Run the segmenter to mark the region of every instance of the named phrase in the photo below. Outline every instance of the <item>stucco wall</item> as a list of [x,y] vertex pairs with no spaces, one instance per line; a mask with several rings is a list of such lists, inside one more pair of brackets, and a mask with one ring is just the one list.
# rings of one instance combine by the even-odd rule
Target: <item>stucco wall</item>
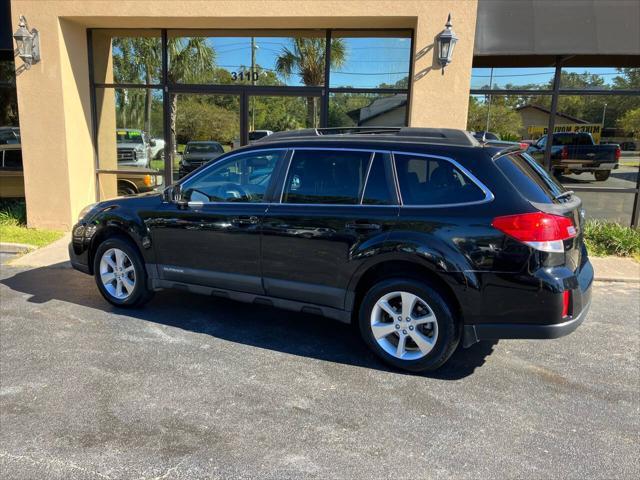
[[[410,125],[465,128],[466,123],[477,6],[476,0],[339,0],[238,0],[200,1],[126,0],[118,1],[78,0],[11,0],[13,30],[16,30],[19,15],[25,15],[31,26],[40,30],[42,61],[17,77],[17,84],[26,184],[28,218],[30,226],[70,229],[82,207],[95,200],[94,155],[91,132],[86,35],[86,28],[95,27],[117,28],[349,28],[414,28],[416,33],[414,74],[410,112]],[[436,36],[443,28],[448,13],[452,13],[455,32],[459,38],[452,63],[443,76],[436,59],[434,44]]]

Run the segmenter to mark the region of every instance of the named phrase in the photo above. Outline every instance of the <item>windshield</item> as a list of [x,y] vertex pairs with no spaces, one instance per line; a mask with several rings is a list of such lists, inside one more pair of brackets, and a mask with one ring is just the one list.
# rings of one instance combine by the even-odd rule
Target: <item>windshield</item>
[[536,162],[534,158],[525,153],[515,153],[517,154],[505,155],[496,160],[496,164],[503,172],[521,194],[530,201],[540,203],[559,203],[556,198],[567,190],[560,184],[541,166]]
[[143,142],[142,132],[134,130],[129,131],[127,130],[119,130],[116,132],[117,138],[117,143],[138,143],[142,144]]
[[185,150],[185,153],[195,154],[206,153],[222,153],[223,149],[220,144],[216,143],[209,143],[205,144],[188,144]]

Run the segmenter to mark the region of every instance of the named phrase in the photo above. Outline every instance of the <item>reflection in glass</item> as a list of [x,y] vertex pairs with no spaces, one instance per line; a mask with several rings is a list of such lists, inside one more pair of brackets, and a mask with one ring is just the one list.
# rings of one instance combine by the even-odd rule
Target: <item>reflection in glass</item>
[[274,132],[307,128],[315,128],[320,126],[320,97],[272,96],[251,96],[249,100],[249,139],[250,143],[264,136]]
[[181,177],[219,156],[225,151],[229,151],[240,143],[240,100],[238,95],[174,94],[172,101],[171,121],[172,127],[171,135],[175,138],[173,158],[174,171]]
[[114,83],[159,84],[161,80],[161,44],[160,31],[156,30],[144,31],[137,30],[134,37],[127,30],[92,30],[94,75],[96,83]]
[[[214,36],[209,34],[182,36],[181,32],[169,32],[169,78],[171,82],[176,83],[256,85],[261,86],[322,86],[324,82],[325,50],[325,31],[305,31],[296,36],[279,36],[272,32],[270,36],[260,35],[251,37],[235,34],[231,36]],[[341,41],[332,42],[335,53],[334,65],[339,65],[343,57]],[[194,59],[200,62],[200,67],[188,72],[188,67],[195,61],[187,62],[184,57],[193,54]]]
[[529,90],[552,89],[555,72],[555,67],[527,67],[523,68],[472,68],[471,89],[504,89],[511,90],[515,89],[524,90]]
[[116,88],[96,88],[96,116],[98,123],[98,157],[100,170],[122,170],[127,172],[115,175],[99,174],[100,199],[105,199],[121,195],[146,192],[163,185],[163,178],[159,173],[164,167],[164,136],[162,116],[162,90],[130,88],[126,89]]
[[340,46],[338,50],[332,42],[332,58],[330,76],[330,85],[333,89],[337,87],[368,88],[407,88],[411,53],[411,36],[406,32],[350,32],[334,31],[331,38]]
[[359,93],[335,93],[330,95],[328,125],[330,127],[375,126],[384,126],[388,127],[401,126],[406,126],[407,94],[403,93],[393,94],[381,94]]

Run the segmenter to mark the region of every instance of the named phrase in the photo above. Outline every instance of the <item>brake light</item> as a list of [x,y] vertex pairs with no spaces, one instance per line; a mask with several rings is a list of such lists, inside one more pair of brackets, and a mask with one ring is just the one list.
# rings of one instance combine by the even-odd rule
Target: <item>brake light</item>
[[564,160],[569,158],[569,151],[567,146],[563,146],[561,153],[561,159],[563,159]]
[[529,145],[529,144],[522,142],[519,143],[521,149],[526,149],[524,150],[528,149]]
[[549,214],[542,212],[530,213],[497,217],[492,221],[492,226],[509,236],[538,250],[547,252],[564,253],[564,248],[563,241],[575,237],[577,232],[572,220],[567,217]]
[[568,317],[569,313],[570,301],[570,291],[566,289],[563,293],[563,303],[562,314],[562,318]]
[[615,151],[615,159],[618,160],[620,159],[621,155],[621,151],[620,147],[617,147]]

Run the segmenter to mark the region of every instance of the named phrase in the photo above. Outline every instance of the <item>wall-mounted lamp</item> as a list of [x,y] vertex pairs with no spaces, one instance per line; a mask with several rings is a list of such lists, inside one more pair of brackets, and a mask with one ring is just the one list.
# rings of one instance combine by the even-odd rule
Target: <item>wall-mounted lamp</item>
[[34,28],[29,30],[25,17],[21,15],[19,21],[19,26],[17,30],[13,35],[17,46],[18,55],[23,61],[26,69],[28,69],[34,64],[38,63],[40,59],[39,32]]
[[438,49],[439,61],[442,67],[442,72],[444,75],[444,68],[451,62],[454,48],[458,38],[452,30],[451,18],[451,14],[449,14],[448,19],[445,25],[446,28],[438,35]]

